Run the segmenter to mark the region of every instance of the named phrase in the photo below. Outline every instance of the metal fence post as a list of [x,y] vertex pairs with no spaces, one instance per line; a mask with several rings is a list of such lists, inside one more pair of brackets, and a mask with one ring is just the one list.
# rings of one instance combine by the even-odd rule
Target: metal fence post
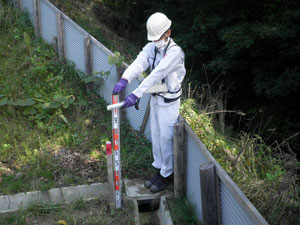
[[149,119],[150,111],[150,106],[151,96],[150,96],[148,101],[146,110],[144,116],[140,130],[140,133],[143,134],[144,134],[148,119]]
[[92,57],[91,44],[91,40],[90,35],[88,35],[84,38],[84,42],[85,58],[85,70],[87,76],[88,74],[88,76],[92,75]]
[[217,201],[216,184],[216,179],[215,166],[213,162],[209,162],[200,166],[200,175],[201,191],[202,209],[203,225],[218,225]]
[[39,37],[41,36],[41,25],[40,20],[41,22],[40,15],[40,0],[33,0],[33,7],[34,17],[35,33],[36,36]]
[[[84,39],[84,51],[85,67],[85,71],[87,76],[91,76],[93,71],[92,58],[91,39],[90,35],[87,35]],[[87,91],[89,91],[93,90],[93,83],[90,83],[86,85]]]
[[66,59],[65,58],[65,49],[64,26],[64,21],[63,16],[61,12],[57,12],[56,15],[56,20],[57,34],[58,50],[59,58],[62,60]]
[[178,121],[174,126],[174,194],[176,198],[180,198],[184,196],[185,195],[186,171],[186,156],[185,158],[186,150],[185,133],[184,122],[183,118],[180,116]]
[[16,0],[15,3],[16,3],[16,7],[20,10],[22,9],[22,0]]

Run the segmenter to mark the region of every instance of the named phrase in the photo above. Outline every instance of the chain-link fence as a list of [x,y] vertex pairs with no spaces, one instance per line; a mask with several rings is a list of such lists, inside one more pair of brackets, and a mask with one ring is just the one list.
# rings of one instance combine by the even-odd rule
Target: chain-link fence
[[[91,67],[92,72],[111,71],[105,82],[99,89],[99,95],[103,97],[108,104],[111,104],[112,90],[114,85],[119,79],[116,67],[108,64],[108,56],[114,54],[104,46],[48,1],[46,0],[13,0],[13,2],[22,9],[28,11],[30,18],[36,29],[36,34],[40,35],[46,42],[56,47],[61,56],[75,63],[77,69],[84,73]],[[218,197],[218,207],[219,215],[218,224],[238,225],[255,224],[268,224],[265,220],[240,190],[209,153],[206,148],[190,128],[187,123],[185,126],[185,147],[186,151],[185,164],[185,191],[186,195],[190,201],[195,207],[196,214],[199,220],[203,221],[199,167],[208,162],[213,162],[216,166]],[[147,94],[140,100],[139,111],[133,107],[126,109],[126,117],[133,128],[139,131],[144,123],[143,131],[146,137],[151,141],[150,126],[149,118],[144,122],[144,117],[150,96],[151,95]],[[135,79],[126,89],[126,95],[130,94],[139,85],[139,81]],[[90,64],[87,64],[86,43],[88,37],[90,41]]]

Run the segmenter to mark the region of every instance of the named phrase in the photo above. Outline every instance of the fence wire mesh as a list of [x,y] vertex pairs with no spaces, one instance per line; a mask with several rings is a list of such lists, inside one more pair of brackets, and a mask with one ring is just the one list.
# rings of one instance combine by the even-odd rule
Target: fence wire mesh
[[[140,100],[139,106],[139,110],[136,110],[135,107],[126,108],[126,112],[127,118],[130,123],[131,126],[136,130],[140,130],[143,120],[147,106],[150,96],[149,94],[144,94],[142,98]],[[125,94],[126,96],[130,94],[139,86],[140,83],[141,82],[136,79],[129,84],[125,91]]]
[[151,133],[150,117],[150,116],[149,114],[149,117],[146,123],[146,125],[144,133],[145,137],[151,142],[152,142]]
[[112,65],[114,66],[108,64],[108,56],[113,54],[108,54],[107,52],[102,49],[100,44],[95,42],[96,41],[92,41],[92,56],[93,72],[103,72],[110,71],[110,72],[109,76],[103,78],[105,82],[100,86],[99,93],[105,100],[107,102],[111,105],[112,97],[112,92],[114,84],[117,82],[117,73],[116,66]]
[[40,1],[40,5],[41,27],[45,29],[41,29],[42,31],[42,38],[49,44],[54,44],[56,45],[57,30],[56,25],[56,12],[58,12],[58,10],[56,10],[52,7],[51,7],[49,3],[42,0]]
[[64,21],[65,45],[65,49],[66,57],[70,60],[75,63],[77,69],[78,69],[83,72],[85,72],[85,63],[84,54],[85,56],[84,47],[84,37],[87,35],[84,33],[79,31],[74,23],[69,19],[65,19]]
[[31,0],[22,0],[21,2],[21,6],[23,10],[27,10],[29,14],[29,17],[32,23],[33,24],[34,24],[33,7],[33,1]]

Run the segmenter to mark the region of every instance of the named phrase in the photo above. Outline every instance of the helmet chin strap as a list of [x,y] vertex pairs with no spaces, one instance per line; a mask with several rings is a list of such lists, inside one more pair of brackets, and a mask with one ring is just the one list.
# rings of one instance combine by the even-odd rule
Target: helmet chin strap
[[167,34],[170,29],[170,28],[165,32],[164,31],[163,35],[166,39],[167,37],[167,42],[169,40],[169,36],[167,36]]

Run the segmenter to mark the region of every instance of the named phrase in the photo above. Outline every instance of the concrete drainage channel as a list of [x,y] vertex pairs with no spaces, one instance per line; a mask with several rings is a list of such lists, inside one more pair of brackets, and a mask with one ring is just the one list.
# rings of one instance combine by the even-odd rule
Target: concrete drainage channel
[[131,198],[135,202],[136,220],[136,224],[145,225],[173,225],[170,213],[167,205],[166,198],[167,197],[172,195],[170,191],[167,190],[156,194],[152,194],[149,190],[145,188],[143,184],[143,180],[136,179],[132,180],[125,179],[124,181],[126,193],[127,197]]
[[[71,187],[56,188],[43,192],[39,191],[20,193],[13,195],[0,196],[0,215],[6,213],[18,211],[21,206],[24,210],[33,203],[54,204],[63,204],[70,203],[79,199],[86,201],[103,197],[109,195],[108,185],[105,183],[97,183],[89,185],[83,185]],[[155,225],[172,225],[173,223],[166,202],[166,196],[171,196],[170,192],[166,191],[159,194],[151,194],[150,191],[143,187],[143,180],[131,180],[125,179],[124,183],[127,197],[133,201],[135,206],[135,225],[144,225],[148,224]]]
[[138,210],[137,208],[138,213],[137,224],[144,225],[149,225],[147,224],[156,225],[171,225],[173,224],[168,208],[166,204],[166,198],[165,196],[161,196],[160,198],[147,199],[141,200],[134,200],[137,202]]

